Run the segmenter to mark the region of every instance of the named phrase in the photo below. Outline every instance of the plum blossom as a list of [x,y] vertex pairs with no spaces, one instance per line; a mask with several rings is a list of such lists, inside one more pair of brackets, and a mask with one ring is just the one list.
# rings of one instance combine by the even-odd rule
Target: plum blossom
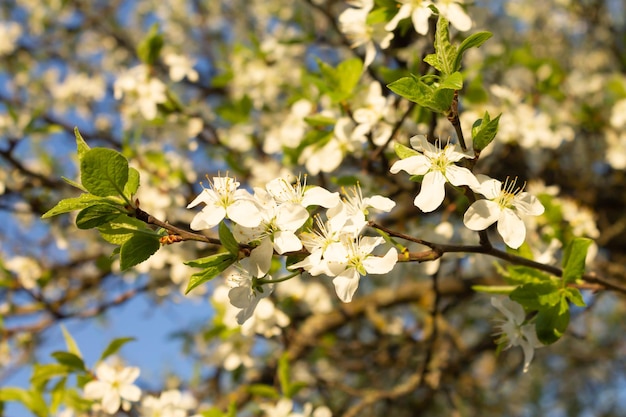
[[199,75],[197,71],[193,69],[194,62],[184,55],[169,53],[164,56],[164,61],[169,68],[169,76],[172,81],[177,82],[182,81],[186,76],[189,81],[194,82],[198,81]]
[[370,209],[384,212],[388,212],[392,210],[396,203],[392,200],[386,197],[376,195],[369,197],[363,197],[360,186],[358,184],[348,191],[344,191],[345,199],[342,200],[340,204],[328,210],[327,215],[335,230],[342,229],[347,233],[351,233],[356,237],[366,225]]
[[377,237],[361,236],[355,240],[345,236],[340,242],[331,244],[325,254],[330,272],[334,277],[333,282],[338,297],[344,302],[350,302],[358,287],[361,275],[374,274],[384,274],[390,272],[395,265],[398,259],[396,248],[390,248],[386,254],[382,257],[372,255],[372,251],[385,240],[381,237]]
[[401,6],[395,16],[386,24],[385,29],[390,32],[395,30],[401,20],[410,17],[416,32],[422,35],[427,35],[429,27],[427,22],[434,11],[429,7],[434,5],[438,9],[440,14],[450,21],[450,23],[460,31],[466,31],[470,29],[472,25],[471,19],[465,12],[461,6],[459,1],[445,0],[441,0],[436,2],[424,0],[400,0]]
[[523,187],[516,188],[516,181],[505,182],[504,188],[502,182],[485,176],[481,176],[481,185],[473,190],[483,195],[488,199],[481,199],[475,202],[469,207],[464,216],[464,224],[470,229],[476,231],[484,230],[496,222],[498,232],[509,247],[516,249],[520,247],[526,238],[526,227],[519,215],[541,215],[544,211],[544,207],[535,196],[523,191]]
[[[250,258],[246,258],[236,265],[228,269],[226,275],[226,282],[229,288],[228,296],[231,304],[235,307],[241,309],[237,315],[237,320],[238,324],[242,324],[252,316],[260,300],[270,295],[273,289],[273,285],[269,284],[261,286],[256,283],[257,278],[249,271],[253,268],[249,265],[252,261]],[[272,276],[265,276],[264,280],[271,280]]]
[[454,164],[464,158],[473,158],[472,153],[463,151],[458,144],[448,143],[443,149],[428,142],[425,136],[421,135],[411,138],[411,146],[422,153],[408,157],[395,162],[389,171],[394,174],[402,170],[412,175],[424,175],[420,192],[415,198],[414,204],[424,212],[432,212],[440,206],[445,197],[445,183],[449,182],[454,186],[468,185],[473,188],[479,186],[479,182],[469,169]]
[[287,202],[279,204],[266,189],[256,188],[254,198],[260,208],[261,221],[256,227],[246,227],[240,224],[235,225],[233,233],[237,241],[244,243],[258,242],[258,246],[252,250],[250,257],[251,263],[251,273],[260,278],[269,271],[272,257],[274,251],[279,254],[295,251],[302,249],[302,243],[295,233],[303,225],[309,217],[308,211],[301,205]]
[[114,84],[114,97],[119,100],[126,96],[126,103],[133,114],[138,112],[147,120],[152,120],[156,118],[158,109],[157,105],[167,102],[166,87],[159,79],[151,76],[149,68],[145,65],[138,65],[128,70],[119,76]]
[[227,217],[236,223],[246,227],[253,227],[258,226],[261,221],[261,216],[258,208],[253,201],[252,196],[248,191],[242,189],[238,189],[240,183],[234,179],[229,177],[213,177],[212,181],[209,189],[205,188],[186,208],[192,208],[202,202],[206,204],[202,211],[195,216],[190,225],[192,229],[197,230],[208,229],[214,227]]
[[141,390],[133,383],[139,375],[140,371],[138,367],[126,367],[117,369],[106,363],[102,362],[95,368],[96,380],[88,382],[84,388],[84,395],[86,399],[101,400],[102,410],[109,414],[115,414],[122,404],[127,410],[129,406],[128,401],[138,401],[141,395]]
[[143,398],[141,405],[141,417],[187,417],[189,410],[194,410],[197,406],[197,401],[188,393],[184,393],[175,389],[165,391],[158,397],[150,395]]
[[267,191],[274,199],[278,204],[288,203],[299,204],[306,208],[307,207],[315,205],[329,208],[337,205],[341,201],[337,192],[331,192],[319,186],[306,186],[306,176],[303,184],[299,178],[294,185],[283,178],[278,178],[270,181],[266,186]]
[[374,4],[374,0],[353,0],[348,2],[353,8],[346,9],[339,17],[339,26],[342,33],[344,33],[349,40],[352,48],[356,48],[360,46],[365,46],[365,52],[364,67],[368,67],[374,60],[376,53],[375,41],[384,49],[388,48],[394,36],[393,32],[389,32],[385,30],[382,24],[372,24],[367,22],[368,15],[372,11]]
[[491,304],[498,309],[501,313],[505,315],[506,320],[499,320],[497,335],[500,335],[499,342],[506,343],[505,349],[516,346],[521,346],[524,354],[524,365],[523,372],[527,372],[534,355],[534,349],[543,346],[537,337],[534,323],[525,323],[526,319],[524,310],[522,306],[508,298],[502,298],[491,297]]

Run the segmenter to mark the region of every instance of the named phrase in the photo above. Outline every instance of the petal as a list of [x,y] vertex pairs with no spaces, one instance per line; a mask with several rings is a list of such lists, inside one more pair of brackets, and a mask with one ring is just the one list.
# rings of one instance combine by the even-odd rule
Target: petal
[[137,379],[140,374],[140,369],[137,367],[124,367],[119,373],[117,378],[120,383],[125,384],[131,384]]
[[477,231],[484,230],[497,221],[500,215],[500,209],[498,204],[489,200],[482,199],[475,202],[469,207],[464,216],[464,225],[471,230]]
[[506,208],[502,212],[498,222],[497,229],[506,244],[513,249],[519,248],[525,240],[526,232],[525,224],[513,210]]
[[367,272],[373,274],[385,274],[391,271],[394,267],[397,262],[398,258],[397,252],[395,248],[391,248],[383,257],[371,256],[367,257],[363,262],[363,265]]
[[276,223],[281,230],[294,231],[301,227],[309,217],[308,211],[302,206],[297,204],[286,203],[279,206],[276,212]]
[[107,391],[110,385],[102,381],[98,380],[94,380],[87,383],[84,388],[84,397],[88,399],[99,399],[103,397]]
[[474,175],[469,169],[455,165],[450,165],[446,168],[445,175],[448,181],[452,184],[456,186],[467,185],[473,188],[481,186],[479,182]]
[[208,205],[203,208],[203,210],[195,215],[190,225],[191,229],[196,230],[210,229],[221,222],[224,218],[226,214],[226,211],[223,207],[211,205]]
[[414,204],[424,212],[431,212],[438,208],[444,200],[445,194],[445,186],[446,180],[440,171],[429,171],[424,177],[422,183],[422,187],[419,193],[414,200]]
[[228,216],[232,221],[245,227],[256,227],[261,223],[262,217],[258,208],[252,201],[246,200],[238,200],[227,207],[226,212]]
[[410,3],[404,3],[400,8],[398,12],[385,26],[385,31],[391,32],[395,29],[400,21],[410,16],[412,8]]
[[389,212],[395,207],[396,203],[392,200],[388,198],[378,195],[370,197],[363,200],[364,204],[368,206],[384,212]]
[[403,170],[412,175],[423,175],[427,173],[431,166],[430,160],[426,156],[422,155],[415,155],[407,158],[396,161],[390,168],[390,172],[394,174],[400,172],[398,171]]
[[428,32],[429,27],[428,22],[429,19],[432,14],[432,10],[428,6],[426,3],[412,12],[411,18],[415,29],[419,34],[426,35]]
[[481,180],[481,184],[477,192],[482,194],[489,199],[493,199],[499,196],[502,188],[502,183],[498,180],[487,177],[488,179]]
[[349,268],[341,274],[337,276],[333,279],[333,283],[338,297],[341,301],[346,303],[352,301],[353,296],[358,288],[360,277],[358,273],[355,268]]
[[121,387],[119,393],[121,397],[129,401],[137,401],[139,400],[141,396],[141,392],[140,388],[134,385],[125,385]]
[[514,207],[523,214],[534,215],[542,215],[545,209],[541,202],[534,196],[526,192],[522,192],[516,196],[513,202]]
[[319,186],[315,186],[305,190],[302,201],[302,206],[307,207],[313,205],[318,205],[323,207],[328,208],[334,207],[339,204],[340,200],[339,193],[335,192],[331,192]]
[[290,231],[279,231],[274,233],[274,248],[278,254],[283,254],[287,252],[293,252],[302,249],[302,243],[298,237],[294,233]]
[[273,245],[269,238],[266,238],[261,241],[261,244],[252,250],[249,258],[251,267],[250,273],[256,277],[262,277],[268,273],[270,268],[273,254]]
[[115,414],[119,409],[121,403],[121,399],[119,393],[115,389],[111,389],[107,391],[102,399],[102,407],[105,412],[109,414]]

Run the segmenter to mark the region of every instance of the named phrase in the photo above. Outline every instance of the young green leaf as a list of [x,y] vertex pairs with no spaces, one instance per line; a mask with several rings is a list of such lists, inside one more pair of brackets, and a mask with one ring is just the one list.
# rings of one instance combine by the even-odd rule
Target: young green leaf
[[534,310],[538,310],[558,304],[562,296],[559,288],[556,282],[550,281],[534,283],[527,283],[519,286],[511,292],[510,297],[512,300],[517,302],[527,309]]
[[52,352],[51,356],[55,358],[59,364],[66,366],[72,370],[85,371],[86,369],[84,362],[80,357],[73,353],[62,351]]
[[132,337],[124,337],[122,338],[117,338],[111,341],[102,353],[98,361],[102,361],[108,357],[118,352],[121,348],[121,347],[127,343],[136,340]]
[[479,47],[490,38],[494,35],[490,32],[482,31],[471,35],[467,38],[459,45],[454,63],[454,71],[459,71],[460,70],[462,58],[464,53],[469,49],[474,47],[478,48]]
[[536,330],[538,338],[543,344],[549,345],[557,341],[565,332],[569,323],[570,314],[566,299],[562,298],[560,302],[553,306],[539,310],[539,311],[536,317]]
[[37,417],[48,417],[48,408],[40,391],[32,390],[28,391],[22,388],[10,387],[0,388],[0,403],[6,401],[16,401],[21,403]]
[[67,351],[71,353],[72,353],[82,359],[82,355],[77,344],[71,335],[63,325],[61,325],[61,328],[66,345]]
[[128,180],[129,172],[128,160],[118,152],[110,149],[100,148],[93,148],[84,154],[80,164],[81,178],[82,185],[92,194],[103,197],[112,196],[121,196]]
[[159,26],[155,23],[150,29],[149,33],[144,37],[137,47],[137,54],[140,60],[149,65],[154,65],[157,61],[164,43],[163,36],[159,32]]
[[567,245],[564,251],[563,260],[563,274],[562,278],[564,286],[570,283],[572,283],[581,278],[585,269],[585,262],[588,249],[592,242],[592,239],[582,238],[573,238]]
[[233,255],[238,256],[239,252],[239,245],[228,227],[223,220],[219,225],[219,238],[223,246]]
[[463,75],[459,72],[455,72],[444,78],[438,87],[440,89],[446,89],[459,90],[463,88]]
[[130,167],[129,170],[128,180],[124,188],[124,195],[129,201],[133,195],[137,192],[140,182],[140,175],[138,171],[134,168]]
[[207,257],[192,261],[185,262],[188,266],[204,268],[201,272],[193,274],[184,293],[187,294],[196,287],[214,278],[235,262],[236,262],[238,257],[229,252],[224,252]]
[[122,270],[126,270],[146,260],[155,253],[157,252],[160,247],[160,243],[158,237],[142,233],[137,233],[120,246],[120,267]]
[[72,372],[68,366],[58,363],[51,363],[47,364],[33,364],[33,372],[30,378],[30,382],[33,386],[37,387],[41,387],[45,385],[50,379],[55,378],[61,376],[67,376]]
[[80,210],[101,203],[106,200],[105,198],[86,193],[81,195],[78,197],[65,199],[60,201],[52,208],[42,215],[42,219],[50,218],[51,217],[76,210]]
[[114,220],[120,216],[119,208],[109,204],[95,204],[84,209],[79,212],[76,218],[76,224],[78,228],[84,230],[100,226]]
[[481,151],[487,147],[494,139],[498,131],[498,126],[501,115],[500,113],[495,119],[491,120],[487,111],[482,119],[480,119],[475,122],[472,130],[473,142],[473,146],[476,151]]
[[[434,46],[436,53],[436,65],[433,66],[445,76],[449,75],[456,71],[454,64],[457,56],[457,48],[450,43],[448,26],[449,26],[448,20],[440,14],[439,16],[435,36]],[[433,65],[430,61],[429,64]]]
[[77,153],[79,160],[81,160],[84,154],[91,149],[87,144],[80,133],[78,128],[76,127],[75,126],[74,130],[76,141],[77,149]]
[[[107,224],[101,225],[98,229],[105,240],[110,243],[118,245],[121,245],[127,241],[136,234],[137,231],[152,232],[150,229],[147,228],[145,223],[135,218],[132,218],[126,215],[119,215],[115,220]],[[155,231],[155,236],[158,236]]]

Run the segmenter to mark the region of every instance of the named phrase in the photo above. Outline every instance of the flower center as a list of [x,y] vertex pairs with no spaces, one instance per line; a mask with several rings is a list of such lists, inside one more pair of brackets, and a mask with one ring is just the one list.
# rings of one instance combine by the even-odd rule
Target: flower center
[[525,187],[525,183],[520,187],[516,187],[517,178],[510,182],[508,177],[507,177],[498,197],[494,200],[502,209],[507,208],[513,208],[513,202],[518,194],[522,192]]

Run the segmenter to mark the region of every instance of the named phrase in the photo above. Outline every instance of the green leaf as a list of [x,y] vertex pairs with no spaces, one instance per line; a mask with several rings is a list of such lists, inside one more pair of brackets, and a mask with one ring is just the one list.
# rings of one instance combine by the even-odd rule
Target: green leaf
[[64,199],[60,201],[52,208],[42,215],[42,219],[47,218],[76,210],[80,210],[106,201],[105,198],[86,193],[79,195],[79,197]]
[[81,184],[73,180],[63,176],[61,176],[62,180],[73,187],[77,188],[86,193],[87,191]]
[[101,355],[98,361],[102,361],[108,357],[118,352],[122,346],[129,342],[136,340],[134,337],[124,337],[122,338],[117,338],[111,341],[105,349]]
[[280,395],[278,391],[274,387],[264,384],[251,384],[248,388],[249,393],[254,394],[252,395],[273,399],[279,399]]
[[564,286],[570,283],[572,283],[581,278],[585,269],[585,262],[588,249],[592,242],[592,239],[582,238],[573,238],[567,245],[564,251],[563,260],[563,274],[562,278]]
[[454,72],[445,78],[438,87],[438,89],[445,89],[460,90],[463,86],[463,75],[459,72]]
[[311,126],[316,127],[325,127],[334,126],[337,122],[336,118],[326,116],[318,114],[311,116],[304,117],[304,121]]
[[586,304],[579,289],[577,288],[569,287],[567,288],[566,288],[564,292],[565,296],[570,302],[579,307],[584,307],[587,305]]
[[473,146],[476,151],[481,151],[493,141],[498,131],[498,126],[501,115],[500,113],[495,119],[491,120],[488,112],[485,112],[484,118],[476,121],[473,126],[472,130]]
[[153,24],[148,33],[137,46],[137,54],[140,60],[149,65],[154,65],[157,61],[164,43],[163,36],[159,32],[159,24]]
[[147,234],[137,233],[120,246],[120,266],[121,270],[126,270],[146,260],[155,253],[157,252],[160,247],[159,237],[155,236],[151,236]]
[[129,172],[128,162],[125,157],[118,152],[110,149],[100,148],[93,148],[84,154],[80,165],[82,185],[92,194],[103,197],[120,195],[121,196],[128,180]]
[[63,325],[61,325],[61,328],[68,352],[69,352],[75,355],[80,358],[82,358],[82,355],[77,344],[71,335]]
[[360,59],[356,58],[352,58],[342,62],[335,68],[318,59],[318,64],[323,81],[322,89],[329,95],[334,102],[340,102],[350,97],[360,78],[363,70],[363,65]]
[[397,156],[402,159],[405,159],[412,156],[420,155],[421,154],[417,151],[413,149],[399,143],[395,142],[394,145],[394,150]]
[[513,290],[517,288],[516,286],[508,285],[495,286],[489,285],[476,285],[471,287],[473,291],[482,292],[490,294],[498,294],[509,295]]
[[464,53],[469,49],[474,47],[478,48],[479,47],[490,38],[494,35],[490,32],[482,31],[471,35],[462,42],[458,48],[457,53],[454,64],[454,71],[459,71],[460,70],[462,58]]
[[87,144],[80,133],[78,128],[76,127],[75,126],[74,130],[76,141],[77,149],[77,153],[79,160],[81,160],[85,153],[91,149]]
[[196,287],[214,278],[226,269],[236,261],[238,257],[228,252],[224,252],[207,257],[191,261],[185,262],[188,266],[203,268],[203,271],[193,274],[189,281],[188,285],[184,293],[187,294]]
[[133,195],[137,192],[140,182],[140,175],[138,171],[134,168],[130,167],[129,170],[128,180],[125,186],[124,191],[124,195],[130,200]]
[[219,238],[223,246],[233,255],[238,256],[239,252],[239,245],[228,227],[223,220],[219,225]]
[[449,75],[456,71],[455,64],[457,53],[456,48],[450,43],[448,27],[449,25],[447,19],[441,15],[439,15],[434,43],[436,59],[429,59],[428,63],[441,72],[445,76]]
[[140,220],[124,215],[119,215],[115,222],[103,225],[98,228],[102,236],[107,242],[118,245],[121,245],[131,238],[139,231],[151,231],[151,229],[147,229],[146,224]]
[[[420,81],[414,76],[401,78],[387,85],[387,86],[391,91],[408,100],[419,104],[425,100],[427,95]],[[429,91],[431,97],[433,93]]]
[[560,290],[555,282],[549,281],[548,282],[534,283],[529,283],[518,286],[510,295],[510,298],[523,306],[527,309],[534,310],[539,310],[549,306],[553,306],[558,304],[562,297]]
[[553,278],[547,274],[543,272],[537,270],[533,268],[522,266],[509,266],[503,274],[503,277],[508,284],[513,285],[517,285],[529,283],[539,283],[553,280]]
[[290,380],[290,368],[287,354],[284,354],[279,358],[277,372],[281,390],[287,398],[291,398],[288,394],[290,386],[291,385]]
[[73,353],[62,351],[52,352],[51,356],[55,358],[59,364],[64,365],[74,370],[84,371],[86,370],[84,362],[82,358]]
[[36,387],[43,387],[50,379],[61,376],[65,376],[69,375],[71,371],[69,367],[65,365],[58,363],[53,363],[49,364],[33,364],[33,372],[30,378],[31,384]]
[[452,102],[454,98],[454,91],[455,90],[443,87],[442,88],[438,88],[434,91],[433,98],[432,102],[426,106],[435,111],[440,113],[448,111],[450,109]]
[[536,330],[538,338],[543,344],[549,345],[557,341],[565,332],[569,323],[570,315],[566,300],[562,299],[561,302],[554,306],[539,311],[536,317]]
[[29,410],[39,417],[48,417],[48,408],[40,392],[34,390],[30,391],[21,388],[11,387],[0,388],[0,402],[7,401],[13,401],[20,402]]
[[76,224],[78,228],[83,230],[97,227],[114,220],[120,216],[119,208],[108,204],[95,204],[84,209],[79,212],[76,218]]

